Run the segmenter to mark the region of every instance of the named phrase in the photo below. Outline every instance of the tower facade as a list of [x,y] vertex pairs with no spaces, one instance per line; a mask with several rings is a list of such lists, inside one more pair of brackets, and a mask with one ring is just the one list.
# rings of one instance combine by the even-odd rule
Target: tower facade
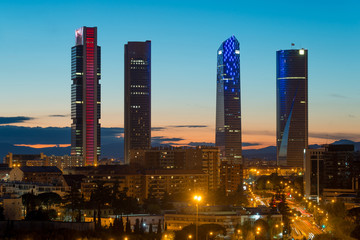
[[125,57],[124,62],[125,66],[124,70],[125,80],[125,84],[124,88],[125,92],[125,106],[124,108],[125,112],[124,116],[125,134],[124,133],[125,141],[125,163],[130,164],[130,149],[149,149],[151,146],[151,41],[146,41],[144,42],[128,42],[125,46]]
[[242,150],[241,115],[240,75],[240,54],[239,43],[234,35],[223,42],[217,52],[217,81],[216,126],[216,144],[220,149],[220,158],[231,163],[242,163]]
[[303,167],[304,163],[304,149],[306,149],[308,145],[308,51],[304,49],[293,49],[291,50],[281,50],[277,51],[277,70],[276,68],[277,86],[277,161],[278,165],[284,165],[298,167]]
[[72,120],[71,131],[71,155],[83,156],[83,161],[85,165],[96,165],[100,154],[100,86],[99,81],[101,77],[101,50],[97,43],[97,27],[81,27],[75,31],[76,42],[75,46],[71,48],[71,78],[73,82],[71,88],[71,116]]

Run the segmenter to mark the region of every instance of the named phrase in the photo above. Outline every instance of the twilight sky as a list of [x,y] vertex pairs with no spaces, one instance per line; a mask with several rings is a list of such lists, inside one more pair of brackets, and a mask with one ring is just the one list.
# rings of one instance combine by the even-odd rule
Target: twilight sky
[[[277,50],[291,48],[291,43],[296,43],[295,47],[309,49],[309,143],[324,143],[344,138],[360,142],[360,3],[356,0],[341,0],[341,5],[326,1],[193,1],[78,1],[31,1],[3,0],[0,9],[0,40],[1,92],[0,125],[12,125],[30,127],[70,127],[70,51],[75,42],[75,29],[82,26],[98,26],[98,43],[102,48],[102,115],[101,122],[103,127],[123,127],[124,44],[128,41],[152,40],[152,126],[157,127],[152,136],[164,139],[177,137],[179,145],[191,142],[215,142],[216,54],[219,45],[228,37],[235,35],[240,42],[243,142],[260,143],[256,147],[275,145],[276,84],[275,79],[275,54]],[[31,144],[24,140],[23,144]]]

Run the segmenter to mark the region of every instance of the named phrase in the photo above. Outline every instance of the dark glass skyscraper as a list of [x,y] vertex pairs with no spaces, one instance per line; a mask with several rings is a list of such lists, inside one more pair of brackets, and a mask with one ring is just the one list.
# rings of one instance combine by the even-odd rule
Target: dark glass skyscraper
[[81,27],[75,31],[76,41],[76,45],[71,50],[71,78],[73,82],[71,89],[71,116],[72,120],[71,131],[71,155],[83,156],[83,162],[87,165],[96,165],[100,152],[100,125],[99,121],[100,117],[100,86],[99,81],[101,77],[101,55],[100,48],[97,44],[97,27]]
[[242,150],[241,115],[240,75],[240,54],[239,43],[235,36],[232,36],[222,43],[217,54],[217,94],[216,117],[216,144],[220,149],[220,155],[223,160],[226,160],[230,163],[242,163]]
[[284,165],[298,167],[303,167],[304,157],[304,149],[306,149],[308,145],[308,51],[304,49],[293,49],[291,50],[281,50],[277,51],[277,130],[277,157],[278,165]]
[[125,121],[124,119],[125,127],[125,163],[129,163],[129,159],[130,149],[149,149],[151,146],[151,41],[147,41],[145,42],[128,42],[125,46],[125,57],[124,61],[125,67],[124,71],[125,77],[125,87],[124,85],[125,93]]

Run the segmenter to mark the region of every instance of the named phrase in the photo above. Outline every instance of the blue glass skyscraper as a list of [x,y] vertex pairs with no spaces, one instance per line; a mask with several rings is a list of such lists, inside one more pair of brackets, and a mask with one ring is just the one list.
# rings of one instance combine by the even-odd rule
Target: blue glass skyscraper
[[304,157],[304,149],[306,149],[308,145],[308,56],[308,51],[304,49],[293,49],[289,50],[283,50],[277,51],[277,67],[276,71],[277,77],[277,160],[278,165],[292,166],[297,167],[303,167]]
[[241,106],[240,83],[240,46],[238,41],[234,36],[232,36],[222,43],[217,53],[217,88],[216,123],[216,144],[220,149],[220,154],[221,158],[229,163],[233,163],[238,164],[242,163],[242,153],[241,118]]

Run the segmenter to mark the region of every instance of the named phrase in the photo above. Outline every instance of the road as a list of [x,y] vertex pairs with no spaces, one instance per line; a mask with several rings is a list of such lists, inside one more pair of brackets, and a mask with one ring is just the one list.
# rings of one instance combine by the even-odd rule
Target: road
[[[312,239],[315,235],[324,233],[315,223],[314,225],[314,220],[312,214],[311,214],[305,210],[303,206],[299,205],[297,202],[290,198],[287,198],[287,202],[290,209],[294,209],[300,212],[301,212],[301,216],[296,216],[298,217],[293,216],[291,219],[294,221],[291,224],[292,231],[291,236],[295,239],[301,239],[301,240],[305,237],[307,239]],[[250,190],[253,205],[255,206],[260,205],[264,205],[268,206],[271,198],[261,198],[260,196],[256,195]]]
[[303,239],[303,237],[306,237],[306,239],[312,239],[315,235],[325,233],[320,229],[319,229],[317,225],[314,224],[314,220],[311,214],[307,212],[304,208],[297,203],[288,199],[287,200],[290,208],[298,211],[301,212],[301,217],[293,218],[294,222],[291,225],[293,232],[292,230],[292,235],[294,239]]
[[307,239],[312,239],[315,235],[324,233],[317,227],[318,226],[312,224],[307,218],[303,217],[299,218],[292,223],[293,233],[293,237],[301,240],[304,235]]

